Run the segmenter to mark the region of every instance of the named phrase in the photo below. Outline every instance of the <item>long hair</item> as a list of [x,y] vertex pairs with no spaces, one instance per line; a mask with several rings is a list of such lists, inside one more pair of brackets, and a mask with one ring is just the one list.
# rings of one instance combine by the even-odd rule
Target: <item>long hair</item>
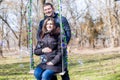
[[49,33],[52,35],[59,34],[60,32],[59,28],[57,27],[59,26],[56,26],[54,18],[50,17],[46,18],[43,24],[42,30],[40,34],[41,34],[40,37],[41,38],[45,37],[44,36],[47,32],[47,27],[46,29],[47,23],[48,21],[52,21],[53,26],[53,30]]

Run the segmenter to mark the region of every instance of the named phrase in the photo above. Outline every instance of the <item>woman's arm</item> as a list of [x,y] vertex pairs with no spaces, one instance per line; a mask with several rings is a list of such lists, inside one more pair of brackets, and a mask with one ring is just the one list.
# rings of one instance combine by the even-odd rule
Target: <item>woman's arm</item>
[[[50,61],[51,63],[49,64],[53,63],[53,65],[57,64],[62,58],[61,47],[60,35],[58,38],[58,46],[56,51],[57,55]],[[48,63],[49,63],[49,62],[48,61]]]
[[42,49],[43,48],[37,48],[39,49],[35,48],[34,50],[34,54],[40,56],[38,55],[42,55],[43,54]]
[[43,54],[42,50],[44,45],[43,44],[41,41],[38,41],[36,46],[34,50],[34,54],[40,56],[38,55],[42,55]]

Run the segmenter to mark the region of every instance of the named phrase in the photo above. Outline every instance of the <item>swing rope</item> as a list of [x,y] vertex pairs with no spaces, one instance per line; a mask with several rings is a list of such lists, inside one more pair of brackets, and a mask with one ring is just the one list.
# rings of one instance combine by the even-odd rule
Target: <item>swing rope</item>
[[[62,72],[58,74],[63,75],[65,74],[64,68],[65,70],[65,65],[66,61],[65,63],[65,58],[67,59],[65,56],[64,58],[64,54],[66,50],[67,45],[65,33],[63,29],[64,29],[64,24],[62,22],[62,7],[61,0],[58,0],[58,8],[59,12],[60,26],[60,32],[61,42],[61,46],[62,60]],[[65,51],[64,52],[64,50],[65,50]]]
[[32,0],[29,0],[28,5],[28,34],[29,46],[30,60],[30,73],[34,68],[34,63],[33,52],[33,48],[32,35]]

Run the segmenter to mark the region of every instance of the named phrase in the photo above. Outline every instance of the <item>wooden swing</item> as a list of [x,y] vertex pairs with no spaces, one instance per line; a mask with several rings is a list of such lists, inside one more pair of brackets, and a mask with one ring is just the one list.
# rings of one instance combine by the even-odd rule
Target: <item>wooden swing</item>
[[[34,69],[33,68],[34,64],[33,53],[32,40],[32,0],[29,0],[29,8],[28,6],[29,10],[28,17],[30,18],[28,19],[29,21],[28,20],[29,28],[29,35],[28,33],[29,37],[29,41],[30,55],[30,69],[29,74],[34,74]],[[59,4],[58,9],[59,9],[59,13],[60,25],[60,29],[61,33],[60,31],[61,39],[61,45],[62,59],[62,72],[54,74],[57,75],[64,75],[65,73],[64,69],[64,65],[63,52],[64,52],[63,49],[64,46],[62,45],[64,44],[62,40],[63,40],[62,37],[62,36],[64,33],[63,27],[62,24],[62,15],[61,10],[62,12],[61,0],[58,0]],[[65,40],[64,42],[66,42]],[[65,38],[66,38],[66,37],[65,36]]]

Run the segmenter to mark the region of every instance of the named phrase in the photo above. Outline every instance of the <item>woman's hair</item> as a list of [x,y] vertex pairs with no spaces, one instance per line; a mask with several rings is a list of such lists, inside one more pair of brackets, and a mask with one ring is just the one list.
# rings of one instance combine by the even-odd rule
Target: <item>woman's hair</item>
[[54,18],[50,17],[46,18],[43,24],[42,30],[40,34],[40,36],[42,39],[47,31],[47,27],[46,29],[47,23],[48,21],[52,21],[53,25],[53,30],[49,33],[52,35],[56,34],[60,32],[59,29],[57,29]]

